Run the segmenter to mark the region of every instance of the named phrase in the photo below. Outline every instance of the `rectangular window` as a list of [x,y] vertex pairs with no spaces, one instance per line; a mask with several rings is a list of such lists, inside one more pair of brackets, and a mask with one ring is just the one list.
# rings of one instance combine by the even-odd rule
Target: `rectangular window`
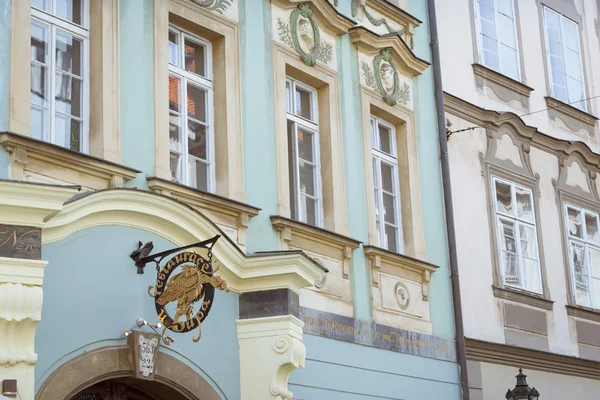
[[514,10],[513,0],[475,0],[478,19],[478,32],[479,62],[489,68],[499,72],[513,79],[520,81],[520,72],[516,30],[516,22]]
[[31,12],[31,94],[30,98],[31,108],[31,127],[32,137],[80,152],[87,152],[89,147],[89,41],[88,4],[86,0],[33,0]]
[[565,205],[565,215],[568,243],[568,247],[571,271],[573,293],[578,305],[600,309],[600,244],[599,221],[598,213],[570,205]]
[[393,252],[399,253],[403,252],[403,246],[400,210],[400,199],[395,129],[394,126],[376,117],[371,117],[371,133],[374,191],[376,214],[376,224],[379,241],[379,246]]
[[169,118],[170,162],[171,176],[173,181],[209,192],[215,192],[213,100],[213,89],[211,55],[211,43],[197,36],[174,27],[169,30],[169,45],[168,49],[169,65]]
[[292,218],[311,225],[319,227],[323,227],[323,208],[320,170],[319,131],[317,103],[318,99],[316,90],[292,79],[288,78],[286,82],[287,114],[288,150],[289,148],[290,193]]
[[587,107],[584,99],[586,98],[582,65],[582,58],[579,35],[578,24],[571,20],[547,7],[544,7],[544,21],[546,37],[546,47],[552,90],[552,97],[585,111]]
[[540,294],[542,293],[541,276],[533,197],[531,189],[494,177],[492,178],[494,203],[496,225],[498,240],[499,260],[504,284]]

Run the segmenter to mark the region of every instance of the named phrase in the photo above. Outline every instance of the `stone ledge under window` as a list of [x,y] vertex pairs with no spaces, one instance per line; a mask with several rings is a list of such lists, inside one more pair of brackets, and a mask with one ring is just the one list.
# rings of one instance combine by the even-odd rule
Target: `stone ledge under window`
[[147,177],[147,182],[150,189],[154,192],[174,198],[199,210],[204,213],[210,218],[226,233],[230,236],[233,241],[242,246],[246,245],[246,230],[249,224],[249,219],[259,214],[260,208],[256,207],[212,193],[206,192],[174,182],[155,177]]
[[553,308],[554,301],[544,298],[540,295],[535,295],[535,294],[510,288],[503,288],[492,285],[493,291],[495,297],[519,303],[539,308],[545,310],[551,311]]
[[548,112],[551,119],[559,118],[570,130],[576,132],[582,129],[587,131],[589,135],[593,136],[596,123],[598,119],[597,117],[561,101],[551,97],[545,97],[547,107],[549,108]]
[[587,307],[579,306],[566,305],[567,313],[570,316],[588,320],[600,323],[600,310],[591,309]]
[[141,171],[85,154],[74,151],[54,144],[11,132],[0,132],[0,144],[9,153],[10,173],[11,179],[34,182],[57,184],[72,184],[81,186],[85,190],[97,190],[109,188],[122,187],[124,183],[136,177]]
[[271,216],[271,223],[273,227],[279,234],[283,251],[292,248],[302,249],[324,255],[338,260],[342,262],[342,270],[343,278],[349,279],[349,262],[352,256],[352,251],[360,246],[361,242],[352,238],[321,228],[280,216]]
[[492,90],[500,100],[507,102],[515,100],[520,102],[523,108],[528,109],[530,93],[534,89],[520,82],[480,64],[472,64],[473,70],[475,75],[475,79],[477,87],[482,88],[485,86]]

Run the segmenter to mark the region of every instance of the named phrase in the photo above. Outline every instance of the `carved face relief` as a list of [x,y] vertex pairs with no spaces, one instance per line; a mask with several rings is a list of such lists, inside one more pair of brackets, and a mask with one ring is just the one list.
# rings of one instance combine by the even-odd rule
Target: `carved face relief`
[[300,45],[303,51],[307,53],[311,53],[314,50],[315,46],[314,34],[312,25],[309,20],[301,16],[298,21],[298,30],[300,41]]
[[383,62],[380,67],[380,72],[382,80],[383,85],[386,93],[391,94],[394,92],[395,86],[394,82],[395,72],[391,65],[387,62]]

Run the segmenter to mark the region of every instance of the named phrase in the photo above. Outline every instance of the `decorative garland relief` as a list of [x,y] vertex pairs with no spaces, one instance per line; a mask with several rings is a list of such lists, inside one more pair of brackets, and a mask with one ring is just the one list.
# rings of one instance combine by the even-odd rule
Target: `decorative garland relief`
[[223,14],[226,9],[232,4],[233,0],[189,0],[193,3],[208,10],[217,12]]
[[382,96],[386,104],[393,106],[398,103],[400,103],[406,106],[410,101],[410,86],[405,82],[400,86],[400,74],[398,70],[394,65],[392,53],[390,48],[386,48],[378,55],[374,58],[372,67],[366,62],[361,62],[361,68],[366,86],[379,92]]

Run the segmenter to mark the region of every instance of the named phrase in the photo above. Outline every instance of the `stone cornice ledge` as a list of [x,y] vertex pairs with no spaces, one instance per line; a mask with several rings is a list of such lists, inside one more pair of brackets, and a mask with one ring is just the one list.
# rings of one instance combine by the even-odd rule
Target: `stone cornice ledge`
[[0,257],[0,282],[5,283],[9,283],[31,285],[37,285],[41,286],[43,282],[44,270],[48,263],[48,261],[24,259]]
[[[51,164],[75,171],[83,175],[93,176],[101,179],[107,181],[107,187],[115,187],[122,186],[123,182],[134,179],[140,171],[115,163],[92,156],[67,149],[63,147],[22,135],[11,132],[0,132],[0,143],[11,155],[15,162],[26,165],[29,159],[36,160],[43,164]],[[70,182],[77,184],[81,184],[84,182]],[[59,180],[61,177],[52,177]]]
[[67,186],[40,184],[26,182],[6,180],[0,180],[0,223],[6,224],[42,227],[44,223],[58,213],[63,209],[63,204],[81,189],[77,186]]
[[600,311],[592,309],[586,307],[578,306],[566,305],[567,313],[570,316],[596,322],[600,322]]
[[[551,97],[545,97],[546,103],[549,109],[549,113],[556,112],[556,113],[565,115],[574,119],[586,125],[593,127],[596,125],[597,117],[561,101]],[[568,121],[563,121],[567,124],[568,124]],[[560,114],[558,117],[560,118]]]
[[386,48],[391,48],[395,58],[399,61],[400,65],[414,76],[420,75],[431,64],[426,61],[416,56],[399,34],[379,35],[361,26],[352,27],[349,32],[351,40],[359,49],[367,53],[375,54]]
[[553,308],[554,301],[549,300],[539,296],[525,292],[519,291],[515,289],[502,288],[492,285],[493,289],[494,296],[502,299],[520,303],[542,309],[551,311]]
[[301,4],[307,2],[311,4],[314,11],[318,13],[321,21],[330,29],[334,31],[336,35],[342,35],[348,32],[349,29],[355,25],[355,22],[339,12],[328,0],[270,0],[274,3],[283,8],[293,8],[297,7]]
[[374,10],[396,22],[404,26],[409,26],[411,33],[413,28],[418,26],[423,22],[404,10],[396,6],[385,0],[366,0],[366,6]]
[[497,84],[515,92],[520,95],[528,97],[530,96],[530,92],[534,90],[534,89],[520,82],[498,72],[479,64],[472,64],[473,70],[476,75],[493,82]]
[[575,357],[540,351],[497,343],[488,342],[476,339],[466,338],[466,351],[468,360],[499,364],[511,366],[518,366],[535,370],[599,380],[600,378],[600,363]]

